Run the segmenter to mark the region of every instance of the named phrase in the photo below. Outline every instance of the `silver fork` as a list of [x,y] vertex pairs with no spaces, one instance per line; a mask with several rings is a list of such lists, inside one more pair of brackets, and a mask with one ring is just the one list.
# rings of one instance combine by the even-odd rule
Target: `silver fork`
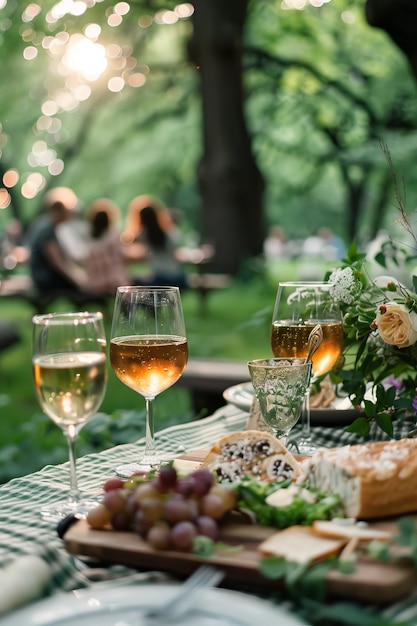
[[203,565],[194,572],[180,587],[177,593],[167,602],[161,606],[148,611],[142,616],[146,624],[156,623],[161,620],[168,621],[172,621],[180,616],[185,615],[191,607],[195,600],[195,593],[199,590],[217,586],[224,577],[225,572],[219,569],[207,565]]

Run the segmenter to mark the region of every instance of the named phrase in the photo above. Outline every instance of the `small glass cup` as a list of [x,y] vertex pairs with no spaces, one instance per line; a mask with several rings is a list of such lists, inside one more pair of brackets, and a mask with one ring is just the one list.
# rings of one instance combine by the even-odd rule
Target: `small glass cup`
[[309,387],[312,368],[312,362],[299,358],[268,358],[252,360],[247,363],[255,393],[259,403],[262,416],[267,425],[271,428],[274,435],[285,443],[289,433],[297,422],[301,414],[305,395]]

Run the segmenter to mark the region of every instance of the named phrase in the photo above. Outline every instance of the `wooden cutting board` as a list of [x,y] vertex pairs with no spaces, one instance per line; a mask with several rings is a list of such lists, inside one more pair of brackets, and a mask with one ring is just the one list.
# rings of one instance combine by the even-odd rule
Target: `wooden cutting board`
[[[202,559],[192,554],[170,551],[159,552],[154,550],[144,541],[133,532],[119,532],[108,530],[92,530],[85,520],[78,521],[68,529],[63,538],[65,547],[69,553],[111,563],[121,564],[140,569],[162,570],[180,576],[188,576],[204,560],[220,567],[226,572],[223,586],[234,589],[247,590],[252,592],[280,587],[284,583],[263,577],[258,568],[260,556],[257,545],[278,530],[250,524],[239,516],[232,517],[229,521],[221,527],[220,541],[240,548],[233,551],[222,550],[209,559]],[[408,562],[399,560],[382,563],[361,557],[353,574],[345,575],[332,569],[327,576],[328,591],[330,595],[381,604],[390,603],[403,597],[412,591],[417,584],[417,570]],[[199,464],[207,451],[203,449],[184,456],[179,462],[186,461],[184,466],[191,467]],[[376,522],[369,525],[395,533],[396,529],[396,519]]]

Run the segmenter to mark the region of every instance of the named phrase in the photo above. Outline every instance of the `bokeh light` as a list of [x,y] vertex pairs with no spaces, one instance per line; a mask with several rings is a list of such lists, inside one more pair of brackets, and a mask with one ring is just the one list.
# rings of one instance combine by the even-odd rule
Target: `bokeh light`
[[114,13],[115,13],[122,16],[127,14],[128,13],[130,9],[130,5],[126,2],[119,2],[115,5],[114,9]]
[[[25,22],[29,22],[33,20],[36,16],[40,14],[41,10],[41,8],[38,4],[34,3],[30,3],[25,9],[23,13],[22,14],[22,21]],[[3,8],[1,1],[0,3],[0,8]],[[4,5],[4,7],[6,3],[5,1]]]
[[27,46],[23,51],[23,56],[25,60],[33,60],[38,55],[38,51],[36,47],[34,46]]
[[7,189],[0,187],[0,209],[4,209],[8,207],[10,205],[11,201],[11,197]]
[[40,191],[45,185],[45,179],[43,175],[37,172],[35,172],[28,175],[26,181],[22,185],[21,192],[23,197],[27,199],[31,199],[35,198]]
[[15,186],[18,182],[19,180],[19,174],[17,170],[12,168],[6,171],[3,176],[3,183],[6,187],[11,188]]
[[96,81],[106,69],[108,64],[104,47],[100,44],[95,43],[80,34],[71,36],[66,50],[62,60],[62,65],[67,69],[77,72],[87,80],[92,81]]

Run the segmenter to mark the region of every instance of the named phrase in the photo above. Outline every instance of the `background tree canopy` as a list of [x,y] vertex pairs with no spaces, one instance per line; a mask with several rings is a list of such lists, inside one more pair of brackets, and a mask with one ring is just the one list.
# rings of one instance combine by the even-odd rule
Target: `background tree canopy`
[[[406,180],[408,209],[417,205],[417,174],[413,165],[417,147],[417,89],[407,60],[386,32],[367,25],[364,0],[333,0],[313,5],[304,0],[239,0],[245,11],[222,11],[218,1],[205,2],[212,18],[198,21],[205,0],[180,4],[166,0],[139,0],[115,3],[107,0],[45,0],[23,5],[17,0],[0,0],[0,79],[3,86],[0,104],[0,173],[4,184],[0,194],[0,230],[15,213],[27,224],[39,210],[41,197],[48,187],[64,184],[73,188],[85,204],[98,196],[111,196],[124,211],[129,200],[139,193],[152,193],[184,213],[184,227],[200,232],[201,238],[216,238],[221,230],[224,246],[233,249],[235,239],[247,237],[236,255],[255,254],[268,224],[281,224],[289,237],[304,237],[325,224],[347,240],[371,238],[383,226],[396,233],[391,176],[380,142],[387,143],[397,172]],[[229,102],[236,92],[235,112],[242,106],[242,125],[223,142],[224,153],[241,142],[240,133],[247,130],[251,144],[246,146],[250,175],[214,155],[210,188],[216,190],[207,207],[201,182],[201,164],[207,154],[208,138],[215,146],[222,143],[220,108]],[[199,67],[193,54],[214,24],[223,37],[217,59],[220,69],[233,52],[242,67],[242,82],[232,86],[220,81],[205,92],[203,79],[207,66]],[[225,169],[243,188],[228,190],[222,182]],[[214,131],[207,138],[207,106],[213,114]],[[247,209],[239,214],[239,204],[253,205],[254,220]],[[222,220],[234,202],[233,220]],[[249,234],[253,234],[255,245],[251,248]]]

